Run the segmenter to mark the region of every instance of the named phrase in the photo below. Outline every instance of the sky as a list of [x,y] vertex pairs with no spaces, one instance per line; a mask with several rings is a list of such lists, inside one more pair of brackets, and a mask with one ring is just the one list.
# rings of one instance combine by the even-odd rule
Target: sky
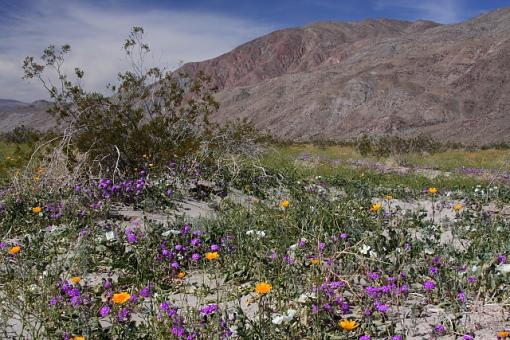
[[240,0],[100,0],[0,0],[0,98],[21,100],[27,102],[48,97],[38,81],[22,80],[22,62],[25,56],[40,56],[43,49],[49,45],[71,44],[71,52],[65,63],[66,71],[78,66],[85,71],[84,86],[86,90],[106,92],[106,84],[115,82],[117,73],[126,69],[129,64],[122,51],[122,44],[132,26],[142,26],[146,31],[145,37],[153,52],[148,63],[170,69],[174,69],[184,62],[205,60],[226,52],[243,43],[277,29],[299,26],[312,22],[327,20],[342,21],[354,21],[372,18],[388,18],[408,20],[426,19],[446,24],[455,23],[497,8],[510,6],[510,0],[297,0],[260,0],[256,1]]

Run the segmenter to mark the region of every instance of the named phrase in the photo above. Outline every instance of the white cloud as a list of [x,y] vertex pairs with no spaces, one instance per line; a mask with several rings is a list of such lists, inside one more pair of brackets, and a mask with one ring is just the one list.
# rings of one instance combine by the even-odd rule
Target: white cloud
[[407,17],[414,19],[425,19],[447,24],[459,22],[465,19],[470,15],[469,11],[467,10],[463,0],[429,0],[425,1],[413,0],[377,0],[375,4],[375,9],[377,10],[394,9],[404,11]]
[[106,83],[116,80],[116,73],[129,67],[121,48],[124,40],[133,26],[141,26],[145,29],[147,41],[153,52],[151,63],[173,69],[181,62],[198,61],[214,57],[230,50],[240,44],[273,30],[271,26],[258,24],[248,20],[211,13],[188,12],[167,10],[138,11],[126,9],[108,10],[79,4],[75,1],[34,1],[32,8],[29,12],[17,13],[7,20],[7,24],[0,24],[0,98],[10,98],[27,101],[47,97],[37,81],[28,82],[21,79],[22,75],[21,67],[23,58],[28,55],[39,56],[44,48],[51,44],[60,45],[68,43],[73,47],[66,64],[71,71],[76,66],[82,67],[86,74],[84,86],[89,90],[104,91]]

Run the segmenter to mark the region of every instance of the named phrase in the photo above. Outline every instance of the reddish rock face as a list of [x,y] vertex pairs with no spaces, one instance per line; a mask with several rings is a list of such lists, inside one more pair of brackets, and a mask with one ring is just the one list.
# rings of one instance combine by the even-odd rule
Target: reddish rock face
[[219,122],[234,118],[247,118],[277,137],[295,140],[325,139],[338,140],[351,138],[363,133],[375,134],[394,133],[405,135],[430,134],[441,139],[478,144],[510,140],[510,8],[504,8],[455,25],[441,25],[426,21],[409,22],[383,19],[349,23],[321,22],[302,27],[280,30],[249,42],[219,57],[202,62],[185,64],[180,70],[192,74],[202,71],[212,76],[221,91],[216,95],[222,107],[215,117]]

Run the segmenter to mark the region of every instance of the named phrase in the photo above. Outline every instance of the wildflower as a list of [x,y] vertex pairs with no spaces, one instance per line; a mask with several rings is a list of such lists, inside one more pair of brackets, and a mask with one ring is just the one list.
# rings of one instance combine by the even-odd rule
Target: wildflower
[[371,212],[377,212],[381,209],[382,205],[379,203],[376,203],[372,204],[372,205],[370,209]]
[[70,280],[73,284],[78,284],[81,280],[81,278],[77,276],[73,276],[75,277],[71,277]]
[[263,295],[270,293],[272,289],[272,285],[266,282],[259,282],[261,283],[257,283],[255,289],[256,293]]
[[216,252],[220,250],[220,246],[215,244],[212,244],[210,248],[212,252]]
[[205,255],[205,257],[206,259],[211,261],[212,260],[218,259],[221,256],[217,253],[219,252],[207,252]]
[[15,255],[20,252],[21,248],[19,245],[17,245],[12,247],[8,250],[9,255],[10,254],[11,255]]
[[33,213],[38,214],[42,211],[42,208],[39,206],[35,206],[37,207],[33,207],[32,210]]
[[476,277],[470,276],[472,277],[468,277],[467,280],[469,283],[476,283],[477,280]]
[[344,319],[339,322],[339,326],[344,330],[348,331],[352,331],[359,327],[359,324],[354,320],[350,320]]
[[443,325],[439,324],[434,327],[435,332],[439,334],[443,334],[445,331],[445,327]]
[[505,264],[507,260],[507,257],[504,255],[499,255],[497,258],[498,264]]
[[280,202],[280,206],[284,208],[287,208],[289,206],[289,202],[288,200],[284,200]]
[[359,340],[371,340],[371,337],[367,335],[364,335],[360,337]]
[[463,340],[474,340],[474,334],[466,334],[463,336]]
[[182,271],[178,273],[177,276],[178,279],[182,279],[186,276],[185,272],[182,272]]
[[216,304],[210,304],[206,306],[201,308],[200,311],[203,315],[209,315],[213,313],[218,310],[218,305]]
[[312,258],[310,262],[311,262],[311,265],[318,265],[320,262],[320,260],[316,258]]
[[109,314],[110,310],[110,307],[106,305],[104,306],[100,309],[99,313],[101,317],[105,317]]
[[509,338],[510,334],[508,331],[504,330],[497,332],[497,338],[498,340],[503,339]]
[[463,291],[459,291],[459,293],[457,295],[457,299],[461,302],[465,302],[466,298],[465,293]]
[[149,298],[151,295],[151,289],[152,285],[149,284],[149,286],[145,287],[140,290],[139,295],[145,298]]
[[430,187],[427,189],[428,193],[432,194],[436,194],[438,191],[438,189],[434,187]]
[[430,291],[434,290],[436,286],[435,282],[429,280],[429,281],[424,282],[423,285],[424,289],[428,291]]
[[429,269],[429,271],[430,275],[434,276],[437,275],[437,274],[439,270],[436,266],[431,266]]
[[453,206],[453,210],[456,212],[458,212],[463,209],[463,205],[462,205],[458,203]]
[[197,261],[200,260],[201,257],[200,254],[196,253],[193,253],[191,257],[193,261]]
[[402,340],[402,337],[398,335],[394,336],[390,339],[393,340]]
[[385,313],[389,310],[389,306],[376,301],[374,304],[376,308],[379,312],[384,314]]
[[85,337],[81,336],[74,336],[76,337],[72,337],[71,340],[85,340]]
[[129,317],[129,310],[126,308],[122,308],[118,313],[118,318],[119,322],[122,322],[128,319]]
[[386,201],[390,201],[393,200],[393,196],[391,195],[385,195],[384,198]]
[[127,292],[119,292],[121,293],[117,293],[113,294],[112,301],[116,304],[122,304],[126,302],[131,298],[131,294],[130,294]]

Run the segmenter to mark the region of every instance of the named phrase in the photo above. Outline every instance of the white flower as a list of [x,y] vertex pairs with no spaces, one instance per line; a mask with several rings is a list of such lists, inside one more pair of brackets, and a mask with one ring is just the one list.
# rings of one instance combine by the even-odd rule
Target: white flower
[[501,273],[506,274],[510,273],[510,264],[503,264],[496,266],[496,271],[500,272]]
[[368,254],[371,248],[371,247],[365,244],[363,244],[361,248],[359,248],[361,254],[366,255]]
[[288,309],[286,315],[274,314],[272,321],[273,324],[279,325],[284,322],[288,322],[292,320],[296,314],[297,312],[296,310],[292,309]]
[[302,293],[304,294],[301,294],[297,301],[300,303],[305,303],[310,300],[316,298],[316,295],[314,293],[308,294]]
[[162,234],[163,237],[167,237],[172,234],[175,235],[179,235],[180,233],[180,231],[179,230],[171,229],[169,230],[168,230],[162,233]]
[[108,231],[110,232],[106,232],[105,237],[106,235],[106,239],[107,241],[111,241],[115,239],[115,233],[112,231]]
[[477,271],[478,270],[478,266],[474,265],[471,270],[473,273]]

